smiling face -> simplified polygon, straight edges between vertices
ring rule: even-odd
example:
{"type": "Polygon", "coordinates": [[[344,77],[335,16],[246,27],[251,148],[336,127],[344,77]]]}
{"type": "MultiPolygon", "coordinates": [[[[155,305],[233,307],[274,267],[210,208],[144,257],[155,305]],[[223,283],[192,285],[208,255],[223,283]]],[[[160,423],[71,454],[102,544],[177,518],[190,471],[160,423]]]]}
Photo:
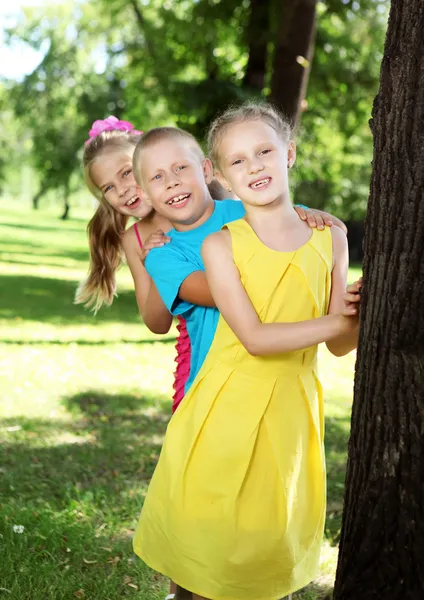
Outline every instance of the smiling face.
{"type": "Polygon", "coordinates": [[[132,154],[130,149],[126,150],[116,148],[103,151],[93,162],[90,167],[90,175],[93,182],[101,191],[104,198],[116,211],[122,214],[140,219],[145,217],[152,212],[152,207],[143,200],[137,191],[137,185],[133,175],[132,160],[132,154]]]}
{"type": "Polygon", "coordinates": [[[246,205],[260,206],[282,201],[289,199],[289,194],[287,170],[294,162],[296,154],[294,142],[285,142],[281,135],[266,122],[259,120],[244,121],[231,124],[226,127],[222,134],[218,149],[219,162],[217,176],[224,186],[231,189],[246,205]]]}
{"type": "Polygon", "coordinates": [[[191,228],[198,225],[209,216],[213,209],[213,203],[207,185],[212,179],[212,165],[208,159],[202,159],[199,151],[188,141],[175,138],[164,138],[158,140],[142,150],[140,154],[141,166],[140,170],[143,191],[155,210],[161,215],[167,218],[174,226],[180,230],[191,228]]]}

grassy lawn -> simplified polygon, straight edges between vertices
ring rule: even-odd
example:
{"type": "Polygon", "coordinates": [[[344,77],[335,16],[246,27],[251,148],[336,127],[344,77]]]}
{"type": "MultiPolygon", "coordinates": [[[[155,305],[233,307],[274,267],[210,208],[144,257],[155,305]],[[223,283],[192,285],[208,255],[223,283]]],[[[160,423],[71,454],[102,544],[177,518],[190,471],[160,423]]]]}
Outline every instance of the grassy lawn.
{"type": "MultiPolygon", "coordinates": [[[[123,598],[157,600],[166,596],[167,582],[144,566],[132,552],[131,539],[146,489],[160,450],[170,412],[175,330],[165,337],[154,336],[140,322],[128,272],[123,267],[119,280],[120,295],[112,307],[94,316],[73,303],[74,291],[87,268],[86,219],[76,217],[65,223],[42,211],[37,214],[18,209],[11,212],[0,206],[0,597],[16,600],[59,600],[64,599],[117,600],[123,598]]],[[[322,350],[321,370],[327,401],[326,440],[328,467],[328,511],[320,578],[295,598],[306,600],[324,599],[332,585],[336,563],[351,403],[354,355],[337,360],[322,350]]]]}

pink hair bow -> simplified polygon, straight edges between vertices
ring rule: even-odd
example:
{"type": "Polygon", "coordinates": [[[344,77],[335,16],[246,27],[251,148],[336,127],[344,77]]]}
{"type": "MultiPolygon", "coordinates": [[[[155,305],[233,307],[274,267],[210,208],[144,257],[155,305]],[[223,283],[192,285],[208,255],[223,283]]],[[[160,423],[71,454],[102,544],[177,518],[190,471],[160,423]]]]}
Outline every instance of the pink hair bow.
{"type": "Polygon", "coordinates": [[[118,130],[126,132],[130,132],[133,134],[141,134],[144,132],[137,130],[135,130],[133,125],[127,121],[123,121],[118,119],[114,116],[110,116],[103,120],[95,120],[89,132],[89,139],[85,143],[86,146],[91,140],[93,138],[105,131],[118,130]]]}

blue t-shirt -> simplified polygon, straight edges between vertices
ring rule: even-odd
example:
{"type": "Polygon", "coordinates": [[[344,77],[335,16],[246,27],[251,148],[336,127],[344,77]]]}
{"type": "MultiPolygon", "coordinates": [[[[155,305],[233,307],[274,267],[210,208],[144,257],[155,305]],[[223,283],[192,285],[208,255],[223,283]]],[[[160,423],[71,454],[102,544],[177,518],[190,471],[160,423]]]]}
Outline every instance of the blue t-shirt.
{"type": "Polygon", "coordinates": [[[229,200],[215,201],[214,210],[210,218],[204,223],[198,227],[189,231],[179,232],[173,229],[166,233],[172,240],[161,248],[152,249],[148,254],[145,265],[157,288],[162,299],[170,312],[174,315],[180,315],[184,317],[191,344],[191,356],[190,375],[185,386],[185,393],[189,389],[201,367],[211,346],[215,333],[219,317],[219,313],[216,308],[206,307],[191,304],[182,300],[178,296],[180,287],[186,278],[193,272],[205,270],[201,256],[201,247],[204,240],[209,234],[219,231],[225,224],[242,218],[246,212],[241,201],[229,200]]]}

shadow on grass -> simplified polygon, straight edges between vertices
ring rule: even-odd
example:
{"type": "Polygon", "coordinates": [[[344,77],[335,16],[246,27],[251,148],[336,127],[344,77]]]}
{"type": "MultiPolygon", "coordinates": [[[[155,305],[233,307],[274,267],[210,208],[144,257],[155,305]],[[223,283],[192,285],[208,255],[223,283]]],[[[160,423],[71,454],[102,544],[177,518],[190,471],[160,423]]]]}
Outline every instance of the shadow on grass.
{"type": "MultiPolygon", "coordinates": [[[[127,596],[131,590],[123,582],[133,577],[144,600],[156,600],[162,597],[167,583],[132,557],[131,538],[141,508],[143,496],[156,464],[170,414],[171,402],[165,398],[128,394],[106,394],[97,390],[87,390],[82,393],[64,398],[63,403],[72,419],[53,420],[20,417],[0,421],[1,451],[1,467],[0,500],[3,518],[3,534],[13,558],[4,568],[5,578],[13,599],[34,598],[39,596],[25,596],[25,576],[31,579],[34,593],[41,594],[44,584],[51,590],[44,598],[50,600],[72,598],[80,588],[84,588],[86,597],[116,600],[127,596]],[[20,537],[12,532],[12,523],[25,526],[25,534],[20,537]],[[20,566],[19,577],[15,567],[16,560],[20,566]]],[[[329,501],[329,507],[340,506],[336,519],[327,514],[327,536],[336,544],[340,520],[349,423],[347,419],[332,418],[328,420],[326,433],[329,501]]],[[[331,596],[331,582],[326,585],[319,581],[294,594],[294,600],[329,600],[331,596]]]]}
{"type": "Polygon", "coordinates": [[[104,308],[95,316],[80,305],[74,305],[74,298],[78,282],[58,279],[33,276],[11,275],[1,275],[0,280],[0,318],[9,319],[18,318],[24,320],[40,321],[57,325],[87,324],[113,322],[141,324],[141,322],[133,291],[122,291],[111,307],[104,308]]]}
{"type": "MultiPolygon", "coordinates": [[[[0,239],[0,254],[25,256],[38,257],[41,264],[46,265],[50,264],[48,259],[69,259],[79,262],[84,262],[88,268],[89,252],[88,248],[80,249],[65,247],[65,248],[54,245],[53,239],[50,243],[42,242],[36,242],[24,240],[13,241],[0,239]]],[[[9,257],[2,256],[2,261],[19,264],[23,262],[27,263],[36,264],[34,258],[25,260],[15,259],[9,257]]],[[[52,266],[60,266],[64,263],[59,263],[55,260],[52,266]]]]}
{"type": "MultiPolygon", "coordinates": [[[[2,481],[5,493],[14,488],[14,493],[27,500],[37,497],[53,503],[59,508],[67,504],[73,495],[77,496],[85,490],[90,490],[94,497],[113,504],[118,501],[120,490],[137,487],[150,479],[157,461],[168,421],[171,414],[171,401],[165,398],[152,400],[151,396],[123,394],[112,395],[92,390],[63,399],[63,404],[73,417],[72,421],[29,419],[23,417],[0,421],[0,435],[9,429],[2,450],[2,462],[6,469],[2,481]]],[[[327,422],[326,441],[328,492],[327,516],[325,536],[332,546],[338,545],[342,512],[349,424],[348,419],[333,419],[327,422]]]]}
{"type": "Polygon", "coordinates": [[[77,259],[70,257],[66,254],[64,259],[60,257],[56,257],[37,254],[35,257],[31,257],[25,258],[20,256],[19,259],[12,259],[1,257],[1,261],[3,264],[14,265],[18,265],[22,268],[23,266],[32,267],[35,273],[38,266],[58,268],[80,267],[82,265],[85,269],[88,264],[88,256],[83,260],[77,259]],[[81,261],[81,265],[77,263],[81,261]]]}
{"type": "Polygon", "coordinates": [[[170,412],[170,402],[165,405],[157,399],[126,394],[110,395],[95,391],[87,391],[64,400],[75,420],[51,420],[31,418],[13,418],[0,421],[1,448],[0,527],[2,546],[7,549],[0,563],[1,588],[13,600],[67,600],[75,598],[120,600],[124,598],[134,598],[134,587],[142,600],[163,600],[168,583],[149,569],[133,555],[132,538],[142,505],[143,497],[157,461],[170,412]],[[15,533],[16,525],[23,529],[15,533]]]}
{"type": "Polygon", "coordinates": [[[7,502],[7,496],[11,492],[23,502],[45,501],[57,510],[64,510],[72,499],[77,500],[87,492],[98,507],[119,506],[121,495],[137,489],[150,479],[157,461],[170,413],[172,402],[126,394],[111,395],[89,390],[75,396],[65,398],[64,405],[74,417],[72,421],[30,419],[22,417],[0,420],[0,435],[5,434],[1,451],[4,472],[0,486],[0,494],[5,494],[2,500],[7,502]]]}
{"type": "MultiPolygon", "coordinates": [[[[58,218],[57,221],[57,227],[25,222],[21,227],[13,223],[2,223],[3,227],[18,228],[24,227],[27,230],[37,232],[50,232],[55,233],[74,232],[78,233],[82,232],[85,233],[89,219],[79,219],[77,216],[68,221],[64,222],[58,218]],[[72,224],[75,223],[75,226],[72,224]]],[[[54,215],[51,215],[51,220],[55,219],[54,215]]]]}

